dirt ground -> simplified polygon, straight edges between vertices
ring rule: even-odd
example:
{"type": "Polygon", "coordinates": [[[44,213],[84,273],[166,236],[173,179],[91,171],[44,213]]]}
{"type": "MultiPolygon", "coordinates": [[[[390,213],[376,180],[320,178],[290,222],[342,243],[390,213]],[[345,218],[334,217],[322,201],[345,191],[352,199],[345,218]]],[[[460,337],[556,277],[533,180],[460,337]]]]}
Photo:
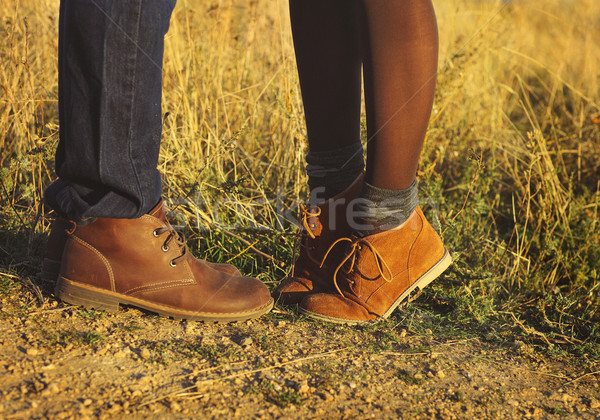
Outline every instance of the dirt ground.
{"type": "Polygon", "coordinates": [[[38,298],[24,287],[22,292],[3,299],[0,323],[0,417],[7,419],[30,418],[349,418],[571,418],[600,419],[600,391],[597,372],[580,370],[565,357],[548,357],[523,341],[487,342],[477,337],[439,340],[430,330],[420,334],[399,326],[398,316],[410,316],[411,306],[400,308],[399,315],[384,323],[370,327],[333,326],[312,322],[282,307],[259,320],[227,324],[211,324],[169,320],[129,307],[112,315],[63,305],[49,296],[38,298]]]}

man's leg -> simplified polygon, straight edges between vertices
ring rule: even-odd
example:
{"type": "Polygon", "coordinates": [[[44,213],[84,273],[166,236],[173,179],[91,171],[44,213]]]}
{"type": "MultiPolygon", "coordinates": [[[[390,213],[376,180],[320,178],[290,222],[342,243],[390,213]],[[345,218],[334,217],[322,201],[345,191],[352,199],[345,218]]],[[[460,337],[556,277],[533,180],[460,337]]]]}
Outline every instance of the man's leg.
{"type": "Polygon", "coordinates": [[[157,166],[161,132],[161,94],[164,36],[167,31],[175,0],[62,0],[60,8],[59,73],[60,141],[56,156],[56,169],[59,179],[47,189],[45,196],[47,202],[60,213],[74,220],[98,217],[135,218],[145,214],[157,204],[161,196],[161,181],[157,166]]]}
{"type": "Polygon", "coordinates": [[[157,165],[161,133],[161,96],[163,41],[175,0],[63,0],[61,4],[59,67],[61,137],[56,159],[59,179],[48,188],[45,195],[47,201],[62,217],[50,236],[49,246],[64,247],[53,251],[62,254],[55,293],[62,300],[87,307],[114,310],[121,304],[132,305],[172,317],[216,321],[232,321],[257,317],[269,311],[274,304],[265,285],[256,279],[241,277],[238,272],[195,259],[166,219],[161,196],[161,183],[157,165]]]}

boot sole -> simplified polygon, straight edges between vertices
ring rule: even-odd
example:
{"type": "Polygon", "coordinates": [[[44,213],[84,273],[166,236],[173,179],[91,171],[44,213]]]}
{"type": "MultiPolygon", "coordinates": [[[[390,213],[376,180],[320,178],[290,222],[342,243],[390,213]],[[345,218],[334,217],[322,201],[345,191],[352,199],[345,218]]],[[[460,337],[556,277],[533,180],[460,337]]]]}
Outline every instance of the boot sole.
{"type": "Polygon", "coordinates": [[[120,305],[129,305],[153,312],[166,317],[170,317],[176,320],[192,320],[223,323],[235,321],[242,321],[257,318],[269,312],[272,308],[274,304],[273,298],[266,304],[250,311],[233,313],[225,313],[195,312],[179,310],[166,306],[131,297],[79,283],[71,281],[63,277],[59,277],[55,289],[55,295],[65,302],[91,309],[97,309],[110,312],[117,312],[120,305]]]}
{"type": "Polygon", "coordinates": [[[301,313],[314,319],[334,323],[350,325],[365,324],[372,324],[388,318],[399,305],[403,301],[418,287],[421,291],[442,274],[452,263],[452,259],[448,251],[446,249],[443,256],[438,262],[419,278],[408,288],[403,292],[400,296],[383,315],[375,320],[366,321],[354,320],[350,320],[342,318],[337,318],[311,312],[304,309],[300,308],[301,313]]]}

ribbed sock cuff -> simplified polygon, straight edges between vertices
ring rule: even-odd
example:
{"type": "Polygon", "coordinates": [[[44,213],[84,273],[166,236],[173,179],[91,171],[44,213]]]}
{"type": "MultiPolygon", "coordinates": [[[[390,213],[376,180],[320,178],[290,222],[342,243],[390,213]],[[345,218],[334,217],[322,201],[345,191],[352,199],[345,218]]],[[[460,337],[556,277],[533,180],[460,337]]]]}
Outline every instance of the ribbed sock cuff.
{"type": "Polygon", "coordinates": [[[363,154],[363,146],[359,141],[348,146],[341,148],[327,151],[317,152],[309,151],[306,157],[307,164],[306,169],[308,177],[308,184],[311,192],[309,202],[315,204],[325,201],[344,191],[364,170],[365,165],[363,154]]]}
{"type": "Polygon", "coordinates": [[[401,190],[391,190],[379,188],[364,182],[362,189],[355,207],[357,213],[355,214],[357,223],[353,227],[359,236],[365,236],[391,229],[405,222],[415,210],[419,204],[418,189],[418,182],[416,179],[408,188],[401,190]]]}

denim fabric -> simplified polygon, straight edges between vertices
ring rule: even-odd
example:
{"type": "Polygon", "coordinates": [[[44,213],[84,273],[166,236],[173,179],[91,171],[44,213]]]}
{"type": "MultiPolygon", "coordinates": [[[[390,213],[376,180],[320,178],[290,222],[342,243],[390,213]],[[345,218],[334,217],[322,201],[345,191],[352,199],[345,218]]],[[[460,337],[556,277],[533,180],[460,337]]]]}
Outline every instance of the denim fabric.
{"type": "Polygon", "coordinates": [[[56,169],[59,179],[49,186],[45,193],[45,201],[59,213],[77,221],[98,217],[135,218],[147,213],[160,200],[162,187],[157,165],[161,134],[161,98],[164,39],[176,0],[62,0],[60,6],[59,39],[59,100],[60,140],[56,155],[56,169]]]}

